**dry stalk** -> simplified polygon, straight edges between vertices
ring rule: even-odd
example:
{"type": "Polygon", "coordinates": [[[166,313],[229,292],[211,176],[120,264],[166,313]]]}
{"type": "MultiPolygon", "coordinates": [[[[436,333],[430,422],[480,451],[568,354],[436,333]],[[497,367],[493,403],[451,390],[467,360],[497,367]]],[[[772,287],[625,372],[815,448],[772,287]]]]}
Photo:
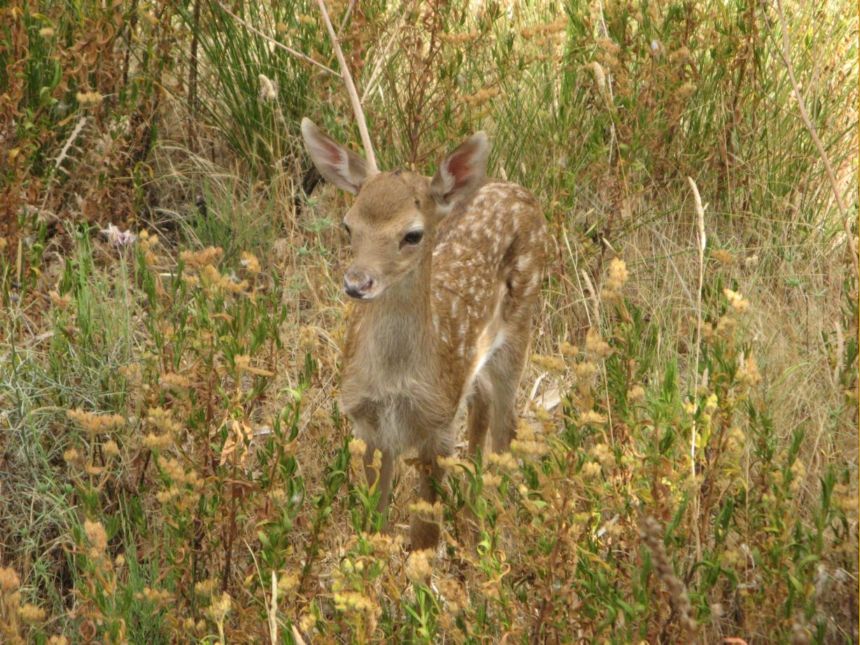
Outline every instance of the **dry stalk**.
{"type": "MultiPolygon", "coordinates": [[[[702,297],[704,274],[704,255],[707,240],[704,225],[704,209],[696,183],[692,178],[688,177],[688,182],[693,193],[698,230],[698,245],[697,249],[699,262],[698,285],[696,298],[697,334],[695,346],[694,377],[693,397],[695,398],[698,387],[698,368],[699,364],[702,322],[702,297]]],[[[690,450],[692,475],[695,476],[695,452],[696,430],[694,422],[691,440],[691,452],[690,450]]]]}
{"type": "Polygon", "coordinates": [[[278,641],[278,635],[277,612],[278,607],[277,596],[278,593],[277,578],[275,571],[271,571],[271,591],[270,604],[268,608],[268,621],[270,641],[273,645],[277,645],[278,641]]]}
{"type": "Polygon", "coordinates": [[[64,160],[67,158],[69,150],[83,129],[87,121],[87,117],[83,116],[78,121],[57,157],[56,157],[54,165],[55,170],[59,169],[64,160]]]}
{"type": "MultiPolygon", "coordinates": [[[[699,262],[698,283],[696,295],[696,313],[697,327],[696,334],[692,400],[696,400],[699,384],[698,370],[700,357],[702,325],[702,296],[704,276],[704,257],[707,241],[704,224],[704,207],[696,183],[692,178],[688,176],[688,182],[693,192],[698,232],[698,258],[699,262]]],[[[696,486],[692,502],[693,524],[695,536],[697,558],[701,559],[702,555],[698,516],[700,508],[700,501],[699,496],[700,488],[696,486]]],[[[698,436],[696,422],[694,417],[691,429],[690,451],[691,469],[691,477],[695,482],[696,472],[696,444],[698,436]]]]}
{"type": "Polygon", "coordinates": [[[317,0],[324,22],[341,69],[341,76],[345,84],[355,114],[367,161],[372,173],[378,171],[376,161],[368,131],[366,121],[358,94],[334,29],[323,0],[317,0]]]}

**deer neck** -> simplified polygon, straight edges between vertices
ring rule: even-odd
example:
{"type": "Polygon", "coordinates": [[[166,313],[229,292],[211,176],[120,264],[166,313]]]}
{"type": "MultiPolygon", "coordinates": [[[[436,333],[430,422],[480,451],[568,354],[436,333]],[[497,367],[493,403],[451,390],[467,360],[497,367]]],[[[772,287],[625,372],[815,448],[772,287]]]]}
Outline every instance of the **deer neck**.
{"type": "Polygon", "coordinates": [[[365,344],[372,354],[377,367],[392,374],[401,374],[408,371],[415,373],[436,369],[438,364],[436,346],[437,341],[432,321],[431,288],[432,256],[429,252],[418,266],[391,287],[377,300],[367,303],[362,328],[363,335],[369,342],[365,344]]]}

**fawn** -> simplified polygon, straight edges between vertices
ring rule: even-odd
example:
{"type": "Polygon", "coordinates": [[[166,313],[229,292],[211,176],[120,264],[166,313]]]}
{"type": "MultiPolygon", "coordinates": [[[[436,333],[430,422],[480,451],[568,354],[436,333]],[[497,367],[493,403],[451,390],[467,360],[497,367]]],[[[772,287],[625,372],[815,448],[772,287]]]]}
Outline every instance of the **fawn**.
{"type": "MultiPolygon", "coordinates": [[[[547,228],[534,196],[518,185],[489,181],[485,176],[489,144],[484,132],[475,133],[444,159],[432,179],[403,170],[373,172],[362,158],[333,141],[306,117],[301,124],[304,143],[322,177],[357,197],[342,221],[352,247],[353,261],[344,276],[344,291],[358,302],[349,318],[344,347],[340,403],[353,425],[355,435],[367,444],[366,464],[369,483],[378,485],[380,511],[387,507],[396,457],[407,450],[418,450],[420,496],[432,504],[436,497],[434,484],[442,474],[436,457],[451,455],[455,442],[455,422],[462,407],[468,405],[468,437],[470,453],[482,447],[489,427],[492,451],[505,451],[516,434],[516,393],[526,357],[546,259],[547,228]],[[381,466],[372,467],[374,451],[381,451],[381,466]]],[[[438,542],[440,525],[414,517],[410,528],[413,549],[433,547],[438,542]]]]}

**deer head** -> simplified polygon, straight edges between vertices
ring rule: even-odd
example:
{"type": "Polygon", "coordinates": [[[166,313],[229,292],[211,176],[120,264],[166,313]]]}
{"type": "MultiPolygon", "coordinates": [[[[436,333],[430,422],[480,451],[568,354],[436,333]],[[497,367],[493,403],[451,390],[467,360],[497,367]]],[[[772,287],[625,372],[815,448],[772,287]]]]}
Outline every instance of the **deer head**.
{"type": "Polygon", "coordinates": [[[482,131],[472,135],[443,160],[432,179],[405,170],[371,173],[365,161],[324,134],[313,122],[305,117],[301,125],[304,141],[312,160],[323,177],[343,190],[356,195],[354,203],[343,218],[343,226],[349,235],[353,259],[344,276],[344,289],[349,296],[364,301],[377,299],[421,266],[429,266],[435,239],[436,226],[443,217],[484,183],[489,146],[486,136],[482,131]]]}

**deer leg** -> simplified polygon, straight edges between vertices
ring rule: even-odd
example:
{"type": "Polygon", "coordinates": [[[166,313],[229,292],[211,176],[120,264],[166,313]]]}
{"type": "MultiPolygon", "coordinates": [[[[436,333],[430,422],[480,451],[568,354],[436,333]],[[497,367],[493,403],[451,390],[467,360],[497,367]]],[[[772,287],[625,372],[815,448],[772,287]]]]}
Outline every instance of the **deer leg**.
{"type": "Polygon", "coordinates": [[[516,395],[524,364],[526,353],[526,343],[510,343],[498,349],[484,368],[492,385],[492,399],[490,405],[490,424],[491,448],[493,452],[506,452],[516,432],[517,419],[516,410],[516,395]]]}
{"type": "MultiPolygon", "coordinates": [[[[436,455],[434,454],[428,458],[423,458],[418,466],[419,472],[418,494],[420,499],[432,505],[437,501],[437,487],[442,480],[443,470],[436,461],[436,455]]],[[[440,524],[432,519],[426,519],[414,514],[412,519],[410,531],[412,549],[417,550],[433,548],[437,545],[440,534],[440,524]]]]}
{"type": "Polygon", "coordinates": [[[365,452],[364,460],[366,476],[369,488],[377,485],[380,495],[376,510],[383,513],[386,509],[388,504],[393,475],[394,465],[394,457],[391,451],[381,450],[377,447],[369,443],[365,452]],[[381,460],[378,466],[374,464],[374,454],[376,450],[380,450],[381,456],[381,460]]]}
{"type": "Polygon", "coordinates": [[[475,390],[469,403],[468,414],[468,450],[470,455],[475,455],[479,449],[483,449],[487,432],[489,426],[491,394],[489,390],[489,384],[483,381],[480,374],[475,386],[475,390]]]}

